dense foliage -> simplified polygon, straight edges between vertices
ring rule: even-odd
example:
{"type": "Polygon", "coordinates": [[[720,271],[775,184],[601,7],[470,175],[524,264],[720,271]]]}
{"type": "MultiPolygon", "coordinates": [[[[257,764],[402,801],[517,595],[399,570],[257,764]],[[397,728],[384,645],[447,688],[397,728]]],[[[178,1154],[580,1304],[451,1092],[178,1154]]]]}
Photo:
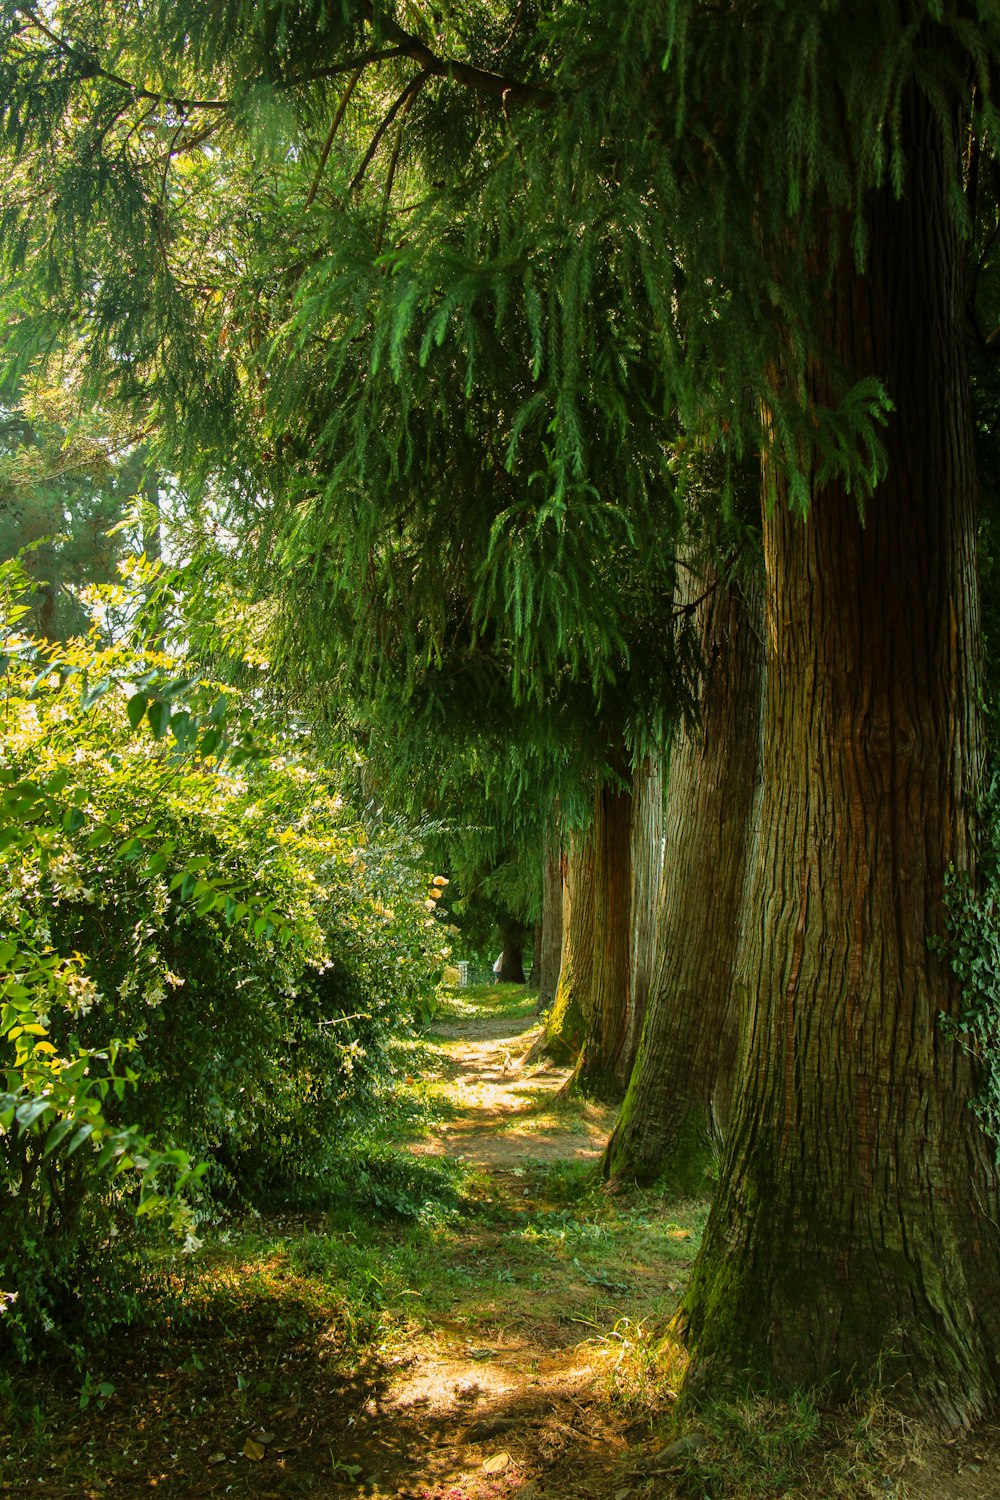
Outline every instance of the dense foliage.
{"type": "Polygon", "coordinates": [[[436,911],[443,884],[420,874],[413,841],[392,827],[366,827],[351,815],[329,772],[301,758],[265,754],[259,733],[252,754],[245,745],[253,705],[209,683],[161,650],[82,639],[46,646],[18,632],[19,595],[8,590],[6,604],[0,904],[3,968],[0,1037],[7,1077],[0,1110],[3,1323],[22,1355],[47,1331],[85,1339],[88,1320],[111,1321],[136,1307],[111,1296],[108,1257],[123,1266],[135,1241],[134,1211],[169,1210],[187,1232],[215,1200],[253,1202],[316,1191],[342,1155],[351,1132],[375,1112],[391,1068],[387,1039],[432,1005],[446,953],[436,911]]]}

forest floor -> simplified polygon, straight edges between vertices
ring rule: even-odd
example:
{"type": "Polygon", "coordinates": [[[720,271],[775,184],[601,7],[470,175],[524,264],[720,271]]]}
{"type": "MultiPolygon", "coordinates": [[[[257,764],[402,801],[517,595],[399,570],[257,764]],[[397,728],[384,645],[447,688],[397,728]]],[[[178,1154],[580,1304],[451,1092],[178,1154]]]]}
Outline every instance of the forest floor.
{"type": "Polygon", "coordinates": [[[676,1396],[684,1361],[666,1333],[699,1240],[708,1202],[670,1200],[655,1192],[606,1193],[595,1171],[612,1119],[607,1109],[563,1094],[566,1071],[524,1061],[538,1030],[530,993],[505,989],[457,994],[402,1057],[412,1117],[383,1188],[397,1212],[379,1219],[354,1211],[241,1220],[213,1233],[186,1273],[174,1324],[124,1340],[81,1378],[58,1371],[8,1376],[0,1391],[0,1494],[86,1500],[101,1496],[327,1496],[339,1500],[750,1500],[999,1500],[1000,1431],[949,1444],[875,1401],[833,1414],[807,1396],[793,1402],[739,1401],[679,1413],[676,1396]]]}

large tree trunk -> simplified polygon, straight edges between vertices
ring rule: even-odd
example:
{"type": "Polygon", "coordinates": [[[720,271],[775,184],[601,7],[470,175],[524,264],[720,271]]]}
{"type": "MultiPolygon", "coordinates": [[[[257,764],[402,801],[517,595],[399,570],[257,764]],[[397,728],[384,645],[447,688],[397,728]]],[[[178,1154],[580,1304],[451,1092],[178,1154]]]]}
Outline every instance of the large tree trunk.
{"type": "Polygon", "coordinates": [[[754,800],[759,760],[763,647],[759,589],[754,581],[724,584],[710,565],[703,575],[685,567],[678,580],[677,606],[694,608],[704,670],[698,729],[679,730],[671,755],[666,824],[665,891],[658,936],[656,977],[639,1053],[619,1121],[604,1156],[606,1175],[648,1181],[661,1177],[681,1192],[703,1188],[706,1165],[727,1123],[737,1054],[738,1020],[733,994],[733,969],[737,955],[748,860],[755,834],[754,800]]]}
{"type": "MultiPolygon", "coordinates": [[[[768,652],[760,839],[736,992],[748,1018],[730,1144],[684,1312],[693,1357],[691,1383],[727,1368],[839,1390],[879,1377],[943,1421],[960,1427],[995,1405],[1000,1385],[1000,1205],[993,1153],[967,1103],[976,1086],[969,1057],[941,1032],[939,1014],[959,1012],[958,986],[927,940],[943,929],[944,872],[973,866],[972,816],[980,769],[975,483],[965,355],[962,251],[946,198],[944,146],[929,103],[911,97],[905,122],[909,174],[902,202],[884,191],[871,201],[869,266],[863,277],[843,252],[824,311],[826,358],[883,377],[895,408],[888,431],[890,471],[859,521],[856,498],[832,483],[816,494],[807,523],[794,519],[781,499],[765,520],[768,652]]],[[[811,393],[820,401],[831,395],[819,371],[811,393]]]]}
{"type": "Polygon", "coordinates": [[[564,885],[562,962],[556,999],[546,1025],[545,1048],[552,1056],[577,1060],[576,1082],[589,1092],[606,1099],[620,1098],[625,1086],[623,1063],[629,1004],[630,924],[630,837],[632,794],[629,786],[607,784],[597,792],[593,822],[588,830],[571,838],[564,885]]]}
{"type": "Polygon", "coordinates": [[[633,802],[630,840],[631,888],[630,990],[626,1034],[619,1071],[627,1079],[631,1074],[638,1050],[654,975],[657,952],[657,931],[663,884],[664,794],[662,760],[658,755],[647,757],[636,769],[633,781],[633,802]]]}

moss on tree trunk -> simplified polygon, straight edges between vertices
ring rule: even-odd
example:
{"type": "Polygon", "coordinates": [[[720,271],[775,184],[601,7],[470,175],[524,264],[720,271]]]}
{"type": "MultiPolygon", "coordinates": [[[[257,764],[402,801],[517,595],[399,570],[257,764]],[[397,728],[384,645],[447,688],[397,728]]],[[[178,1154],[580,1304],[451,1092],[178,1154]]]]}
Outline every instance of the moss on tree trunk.
{"type": "Polygon", "coordinates": [[[565,861],[562,962],[555,1002],[546,1023],[544,1048],[556,1060],[576,1062],[578,1085],[601,1098],[621,1098],[625,1085],[623,1062],[628,1020],[630,985],[630,836],[632,799],[630,787],[617,784],[603,787],[596,793],[594,817],[588,831],[571,837],[565,861]]]}

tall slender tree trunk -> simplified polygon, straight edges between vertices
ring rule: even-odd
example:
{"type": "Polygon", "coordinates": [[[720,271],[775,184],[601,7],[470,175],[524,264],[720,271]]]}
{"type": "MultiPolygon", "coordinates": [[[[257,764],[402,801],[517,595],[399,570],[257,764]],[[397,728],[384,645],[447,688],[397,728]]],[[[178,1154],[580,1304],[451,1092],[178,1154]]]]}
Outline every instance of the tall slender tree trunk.
{"type": "Polygon", "coordinates": [[[631,937],[629,1010],[620,1070],[626,1080],[630,1077],[638,1051],[656,964],[659,912],[663,890],[664,818],[663,762],[660,756],[649,756],[635,769],[631,833],[631,937]]]}
{"type": "Polygon", "coordinates": [[[599,795],[594,830],[594,930],[592,967],[587,1002],[587,1030],[577,1076],[581,1088],[608,1101],[622,1098],[626,1084],[625,1050],[630,1006],[631,912],[631,830],[633,798],[631,784],[605,786],[599,795]]]}
{"type": "Polygon", "coordinates": [[[647,1181],[662,1177],[684,1192],[702,1187],[708,1158],[719,1142],[728,1117],[737,1054],[738,1020],[732,987],[748,863],[755,833],[754,802],[759,760],[763,649],[759,590],[754,580],[724,584],[711,564],[699,573],[686,566],[678,579],[676,605],[694,609],[704,669],[700,698],[700,726],[678,731],[671,756],[666,822],[665,891],[657,943],[657,969],[640,1049],[621,1114],[605,1155],[604,1168],[608,1176],[647,1181]]]}
{"type": "Polygon", "coordinates": [[[812,378],[815,399],[831,399],[823,371],[836,363],[883,378],[895,408],[888,429],[889,477],[869,500],[863,525],[855,497],[833,483],[818,491],[805,524],[780,501],[765,518],[768,649],[761,828],[736,992],[748,1019],[733,1124],[719,1187],[683,1314],[693,1355],[691,1385],[726,1368],[839,1390],[879,1377],[944,1422],[959,1428],[995,1405],[1000,1385],[1000,1199],[993,1151],[967,1104],[976,1085],[970,1058],[941,1032],[939,1014],[959,1010],[958,986],[927,940],[943,929],[944,872],[974,865],[972,818],[980,771],[975,479],[964,338],[963,256],[946,195],[950,163],[931,105],[913,92],[903,120],[909,172],[901,202],[885,190],[871,200],[869,263],[863,276],[843,253],[824,310],[824,364],[812,378]]]}
{"type": "Polygon", "coordinates": [[[527,982],[529,986],[536,987],[540,986],[541,972],[542,922],[540,917],[533,925],[533,943],[532,962],[527,982]]]}
{"type": "Polygon", "coordinates": [[[546,1023],[544,1047],[555,1058],[576,1062],[578,1085],[603,1098],[620,1098],[625,1084],[622,1068],[629,1009],[630,921],[630,835],[632,799],[630,786],[606,785],[596,794],[594,818],[588,830],[571,837],[565,861],[562,960],[555,1003],[546,1023]]]}
{"type": "Polygon", "coordinates": [[[547,1009],[553,1004],[558,986],[562,954],[563,892],[562,852],[557,826],[554,822],[546,835],[543,868],[543,888],[538,1010],[547,1009]]]}
{"type": "Polygon", "coordinates": [[[587,989],[593,965],[594,926],[594,832],[591,828],[569,834],[562,855],[562,933],[560,973],[552,1011],[546,1020],[543,1041],[544,1050],[557,1062],[576,1063],[585,1042],[589,1014],[587,989]]]}

